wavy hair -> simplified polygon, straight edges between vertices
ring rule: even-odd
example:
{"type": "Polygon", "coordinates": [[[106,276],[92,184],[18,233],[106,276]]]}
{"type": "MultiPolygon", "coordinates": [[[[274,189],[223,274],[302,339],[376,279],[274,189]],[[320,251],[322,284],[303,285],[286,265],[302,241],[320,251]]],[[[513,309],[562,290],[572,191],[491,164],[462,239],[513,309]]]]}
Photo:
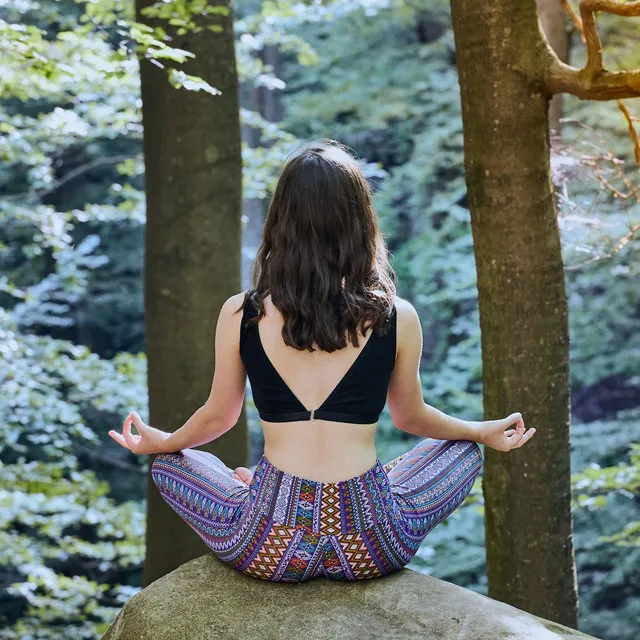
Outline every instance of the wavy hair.
{"type": "Polygon", "coordinates": [[[257,316],[248,320],[247,324],[256,323],[265,315],[264,300],[268,294],[284,319],[282,336],[286,344],[299,350],[314,351],[314,343],[323,351],[331,352],[346,347],[345,332],[354,346],[358,346],[358,326],[366,333],[370,328],[380,336],[387,332],[393,307],[397,277],[389,262],[386,242],[379,228],[369,185],[356,160],[344,145],[334,140],[324,140],[303,145],[288,157],[277,182],[264,224],[261,243],[251,270],[253,287],[246,292],[241,308],[249,302],[257,311],[257,316]]]}

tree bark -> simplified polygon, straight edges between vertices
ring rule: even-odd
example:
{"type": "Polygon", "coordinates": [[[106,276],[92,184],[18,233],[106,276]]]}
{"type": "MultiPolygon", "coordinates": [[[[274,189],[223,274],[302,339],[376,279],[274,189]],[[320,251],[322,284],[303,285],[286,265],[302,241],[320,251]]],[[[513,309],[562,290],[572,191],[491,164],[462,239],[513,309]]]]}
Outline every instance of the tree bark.
{"type": "Polygon", "coordinates": [[[569,425],[570,419],[568,314],[560,240],[550,173],[548,111],[552,93],[544,81],[547,60],[534,0],[518,2],[451,0],[462,106],[465,164],[477,273],[482,338],[484,419],[497,419],[520,410],[527,426],[538,428],[533,441],[506,454],[486,447],[483,479],[489,596],[548,619],[577,628],[577,586],[573,547],[570,493],[569,425]]]}
{"type": "MultiPolygon", "coordinates": [[[[208,19],[224,28],[219,34],[207,30],[175,37],[170,45],[193,53],[196,57],[180,68],[188,74],[197,75],[222,92],[218,95],[173,88],[168,81],[166,71],[145,60],[141,61],[142,102],[147,210],[145,245],[145,312],[150,418],[150,424],[171,432],[178,428],[207,400],[213,376],[215,327],[222,303],[240,289],[242,168],[238,94],[232,15],[229,0],[220,0],[208,4],[229,7],[229,14],[208,19]]],[[[149,473],[148,483],[146,557],[143,581],[146,585],[208,549],[192,529],[163,501],[149,473]]],[[[202,448],[214,452],[230,466],[245,465],[248,460],[248,435],[244,411],[237,425],[219,439],[202,448]]],[[[139,22],[146,22],[140,11],[150,0],[135,0],[139,22]]]]}

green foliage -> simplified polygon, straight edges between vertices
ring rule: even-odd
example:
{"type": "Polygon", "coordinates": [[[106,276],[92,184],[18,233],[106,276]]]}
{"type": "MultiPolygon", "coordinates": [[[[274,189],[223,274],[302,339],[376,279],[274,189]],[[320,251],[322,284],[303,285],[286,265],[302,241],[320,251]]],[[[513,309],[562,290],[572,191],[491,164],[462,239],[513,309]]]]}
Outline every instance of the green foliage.
{"type": "Polygon", "coordinates": [[[169,2],[157,2],[141,10],[141,14],[147,18],[155,18],[176,28],[177,35],[183,35],[187,33],[197,33],[206,28],[214,32],[221,32],[222,26],[215,24],[207,24],[205,28],[201,23],[200,17],[216,16],[220,15],[227,16],[230,10],[225,6],[210,5],[208,0],[173,0],[169,2]]]}
{"type": "Polygon", "coordinates": [[[5,638],[93,638],[111,621],[121,605],[139,589],[123,583],[106,584],[105,578],[114,577],[132,569],[140,570],[144,557],[145,512],[143,503],[131,501],[119,504],[106,496],[109,486],[104,482],[99,482],[91,471],[77,471],[66,461],[51,463],[32,461],[0,467],[3,484],[11,489],[0,491],[1,520],[0,547],[13,550],[11,554],[3,557],[2,564],[16,567],[23,579],[10,586],[8,593],[27,601],[24,614],[15,626],[4,630],[5,638]]]}
{"type": "MultiPolygon", "coordinates": [[[[612,502],[618,504],[625,501],[632,506],[640,493],[640,413],[637,409],[620,413],[617,420],[611,423],[591,423],[580,428],[582,438],[589,438],[589,447],[595,447],[588,460],[575,456],[579,470],[572,475],[574,509],[582,509],[589,511],[605,509],[610,510],[612,502]],[[603,450],[602,445],[606,440],[607,448],[603,450]]],[[[640,527],[637,520],[638,514],[632,509],[627,509],[634,520],[624,519],[616,520],[623,524],[622,529],[603,536],[600,540],[620,546],[639,548],[638,554],[640,558],[640,527]]]]}
{"type": "Polygon", "coordinates": [[[640,439],[640,416],[636,409],[619,413],[615,420],[572,425],[571,433],[572,447],[571,465],[572,471],[572,494],[574,525],[574,545],[578,570],[581,628],[600,638],[635,638],[640,627],[640,604],[635,586],[640,579],[640,550],[637,536],[630,525],[638,519],[637,495],[638,471],[637,444],[640,439]],[[599,479],[601,473],[607,480],[599,479]]]}
{"type": "Polygon", "coordinates": [[[0,454],[11,464],[0,464],[0,564],[6,567],[12,577],[8,593],[23,610],[15,625],[3,622],[5,638],[95,638],[137,588],[130,575],[139,573],[143,559],[145,511],[143,502],[130,500],[120,503],[107,496],[110,487],[91,471],[80,469],[76,455],[77,447],[102,445],[90,418],[124,414],[131,405],[146,410],[140,399],[146,398],[146,363],[143,357],[122,353],[110,361],[102,360],[85,347],[52,338],[19,332],[7,311],[0,311],[0,417],[3,427],[0,431],[0,454]]]}
{"type": "Polygon", "coordinates": [[[575,488],[582,492],[577,497],[578,506],[602,506],[606,501],[597,500],[614,492],[621,492],[632,497],[640,492],[640,443],[631,443],[631,463],[602,468],[594,464],[578,476],[575,488]]]}

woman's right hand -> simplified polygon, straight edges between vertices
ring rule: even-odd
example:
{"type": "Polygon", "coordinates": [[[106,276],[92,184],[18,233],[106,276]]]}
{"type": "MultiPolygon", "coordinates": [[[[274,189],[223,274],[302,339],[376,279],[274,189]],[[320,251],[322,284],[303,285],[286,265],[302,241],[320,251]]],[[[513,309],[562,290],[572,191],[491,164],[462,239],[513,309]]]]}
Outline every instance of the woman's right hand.
{"type": "Polygon", "coordinates": [[[115,430],[111,430],[107,433],[122,446],[137,454],[144,454],[167,453],[172,451],[168,439],[171,434],[154,428],[147,425],[142,421],[138,413],[132,411],[124,421],[122,435],[115,430]],[[135,426],[141,435],[135,435],[131,433],[131,428],[132,422],[135,426]]]}

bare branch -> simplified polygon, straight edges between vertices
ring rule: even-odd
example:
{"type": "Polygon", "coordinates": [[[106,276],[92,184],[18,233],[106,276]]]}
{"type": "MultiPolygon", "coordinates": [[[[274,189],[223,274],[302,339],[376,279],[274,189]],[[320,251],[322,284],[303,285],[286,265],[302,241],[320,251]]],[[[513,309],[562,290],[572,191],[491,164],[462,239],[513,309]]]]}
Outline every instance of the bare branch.
{"type": "Polygon", "coordinates": [[[640,140],[637,132],[633,124],[633,121],[640,121],[640,118],[632,116],[622,101],[618,99],[617,103],[620,110],[621,110],[627,121],[629,130],[634,146],[635,157],[637,165],[640,165],[640,140]]]}
{"type": "Polygon", "coordinates": [[[624,161],[617,157],[609,147],[606,140],[597,130],[581,121],[574,118],[561,118],[559,122],[571,122],[585,129],[598,138],[602,144],[604,151],[591,155],[583,155],[579,156],[579,160],[580,164],[593,168],[593,172],[603,187],[612,194],[614,198],[618,198],[621,200],[627,200],[634,197],[640,202],[640,184],[634,185],[623,170],[624,161]],[[624,192],[612,184],[610,180],[605,177],[605,165],[611,166],[628,191],[624,192]]]}
{"type": "Polygon", "coordinates": [[[109,164],[117,164],[125,161],[131,159],[132,155],[124,155],[109,156],[98,158],[79,166],[70,171],[48,188],[40,190],[33,189],[26,193],[19,193],[3,196],[2,199],[10,201],[25,199],[29,201],[40,201],[45,197],[56,191],[66,183],[87,172],[102,165],[109,164]]]}
{"type": "Polygon", "coordinates": [[[137,465],[128,463],[119,459],[112,455],[104,455],[99,452],[99,450],[85,446],[77,442],[72,442],[72,449],[81,454],[107,465],[122,469],[140,475],[145,475],[146,473],[145,469],[137,465]]]}
{"type": "Polygon", "coordinates": [[[640,223],[630,226],[628,233],[627,233],[619,239],[609,252],[599,254],[588,260],[578,264],[568,266],[564,266],[566,271],[570,271],[579,269],[589,264],[605,259],[611,258],[628,244],[640,230],[640,223]]]}
{"type": "Polygon", "coordinates": [[[562,5],[569,15],[574,23],[575,27],[581,32],[583,42],[587,43],[586,42],[580,19],[569,2],[568,0],[561,0],[562,5]]]}
{"type": "Polygon", "coordinates": [[[584,69],[578,70],[561,61],[547,42],[547,52],[552,55],[549,85],[554,93],[561,92],[553,89],[554,81],[561,85],[560,78],[573,86],[565,91],[582,98],[606,100],[615,99],[620,110],[627,121],[634,148],[636,164],[640,166],[640,140],[633,123],[640,119],[631,115],[626,106],[622,103],[621,98],[640,95],[640,70],[628,72],[609,72],[603,69],[602,54],[602,47],[596,27],[595,11],[606,11],[613,14],[630,17],[640,16],[640,1],[622,3],[617,0],[580,0],[581,22],[568,0],[560,0],[581,33],[588,50],[588,61],[584,69]],[[629,82],[631,85],[625,89],[633,92],[631,96],[614,96],[609,93],[619,87],[615,84],[607,85],[611,80],[617,78],[617,82],[629,82]],[[601,95],[592,95],[589,90],[589,82],[601,95]],[[576,75],[580,82],[579,86],[574,83],[576,75]],[[601,79],[593,83],[593,77],[601,79]],[[554,70],[560,74],[554,76],[554,70]]]}
{"type": "Polygon", "coordinates": [[[640,0],[627,2],[618,0],[580,0],[580,6],[581,10],[584,8],[588,11],[594,12],[601,11],[625,17],[636,17],[640,16],[640,0]]]}
{"type": "Polygon", "coordinates": [[[640,96],[640,70],[628,71],[609,71],[603,70],[593,74],[588,68],[578,69],[559,60],[554,51],[551,66],[548,71],[547,85],[552,94],[569,93],[583,99],[606,101],[616,99],[631,98],[640,96]]]}
{"type": "MultiPolygon", "coordinates": [[[[630,200],[640,201],[640,184],[634,185],[624,171],[624,161],[617,157],[609,147],[604,137],[597,129],[573,118],[561,118],[560,122],[571,122],[588,131],[600,141],[601,146],[593,141],[583,142],[595,150],[587,154],[573,154],[573,145],[562,145],[558,140],[552,159],[553,182],[556,188],[556,197],[562,208],[568,210],[568,214],[558,212],[563,223],[577,223],[588,227],[603,228],[609,223],[603,221],[595,215],[605,194],[609,193],[615,198],[623,201],[630,200]],[[569,197],[567,185],[571,178],[580,180],[580,176],[575,171],[579,165],[589,168],[589,175],[596,178],[604,188],[596,190],[595,197],[585,210],[583,203],[574,201],[569,197]],[[621,182],[622,186],[613,183],[614,179],[621,182]]],[[[625,248],[629,243],[640,235],[640,222],[627,220],[627,232],[621,236],[608,238],[604,247],[578,246],[573,248],[579,250],[588,250],[592,257],[577,264],[564,266],[567,271],[577,270],[591,264],[611,258],[625,248]]]]}
{"type": "Polygon", "coordinates": [[[549,59],[547,74],[547,85],[551,93],[570,93],[582,99],[601,100],[608,100],[630,98],[640,96],[640,69],[625,71],[609,71],[604,68],[602,56],[602,44],[598,35],[595,14],[599,11],[626,17],[640,17],[640,0],[625,3],[618,0],[580,0],[579,6],[581,18],[581,24],[566,0],[562,3],[568,10],[574,22],[581,29],[588,53],[586,65],[582,70],[562,62],[546,40],[545,54],[549,59]]]}
{"type": "MultiPolygon", "coordinates": [[[[635,197],[640,201],[640,184],[634,185],[623,170],[624,161],[618,158],[609,147],[604,137],[594,128],[578,120],[571,118],[562,118],[559,122],[571,122],[589,131],[600,140],[604,152],[599,153],[592,155],[581,155],[579,158],[580,164],[594,168],[593,172],[603,187],[608,191],[616,198],[626,200],[635,197]],[[626,192],[621,191],[615,186],[605,176],[605,170],[602,166],[607,164],[612,166],[615,173],[626,188],[626,192]]],[[[637,140],[637,135],[633,131],[634,140],[637,140]]]]}
{"type": "Polygon", "coordinates": [[[109,157],[97,158],[70,171],[66,174],[48,189],[37,192],[38,197],[41,198],[54,192],[66,183],[72,180],[82,174],[104,164],[115,164],[126,161],[131,158],[131,155],[118,155],[109,157]]]}

